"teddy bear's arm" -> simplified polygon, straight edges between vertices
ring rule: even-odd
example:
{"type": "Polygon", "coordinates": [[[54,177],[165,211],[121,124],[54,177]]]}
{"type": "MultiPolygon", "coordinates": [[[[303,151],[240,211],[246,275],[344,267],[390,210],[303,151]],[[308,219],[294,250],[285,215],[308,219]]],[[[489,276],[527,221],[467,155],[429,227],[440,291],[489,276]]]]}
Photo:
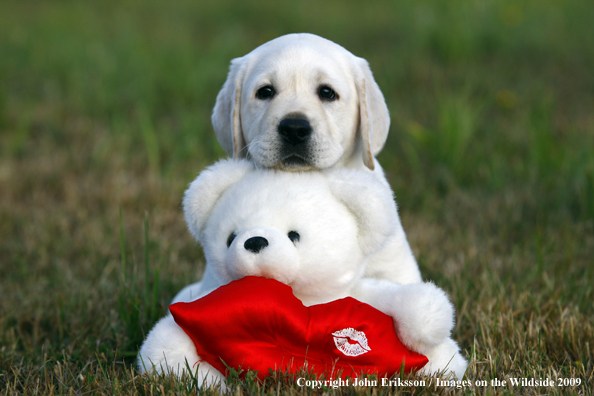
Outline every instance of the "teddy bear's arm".
{"type": "Polygon", "coordinates": [[[204,296],[203,287],[203,282],[196,282],[185,287],[175,296],[171,302],[171,304],[182,302],[190,302],[195,300],[204,296]]]}
{"type": "Polygon", "coordinates": [[[440,289],[431,283],[423,283],[402,285],[386,280],[381,280],[370,278],[363,278],[355,286],[353,290],[353,296],[392,317],[398,334],[404,344],[415,351],[421,352],[428,347],[432,347],[442,342],[450,336],[454,323],[454,312],[453,307],[444,291],[440,289]]]}
{"type": "Polygon", "coordinates": [[[431,283],[425,283],[402,285],[388,281],[369,278],[363,278],[355,285],[352,296],[391,316],[394,320],[395,327],[401,341],[410,349],[428,357],[429,363],[418,373],[423,374],[432,374],[439,372],[446,376],[452,375],[457,378],[462,378],[467,367],[467,361],[460,353],[458,345],[450,337],[454,322],[454,309],[445,292],[431,283]]]}
{"type": "Polygon", "coordinates": [[[190,374],[195,375],[199,385],[205,387],[210,387],[218,385],[225,388],[225,377],[216,369],[209,364],[201,360],[197,353],[193,342],[187,334],[175,322],[172,316],[168,315],[160,320],[149,333],[140,350],[138,358],[138,365],[140,373],[173,374],[179,377],[190,374]],[[188,366],[192,370],[192,374],[188,372],[188,366]]]}

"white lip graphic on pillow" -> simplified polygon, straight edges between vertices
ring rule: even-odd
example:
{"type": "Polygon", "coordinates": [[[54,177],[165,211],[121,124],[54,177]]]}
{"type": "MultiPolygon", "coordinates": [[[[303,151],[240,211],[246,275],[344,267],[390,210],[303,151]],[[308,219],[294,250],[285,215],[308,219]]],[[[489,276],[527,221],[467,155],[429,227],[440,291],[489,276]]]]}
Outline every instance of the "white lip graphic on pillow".
{"type": "Polygon", "coordinates": [[[357,356],[368,352],[372,349],[369,348],[367,338],[364,332],[356,330],[352,328],[345,328],[345,329],[332,333],[336,347],[344,354],[347,356],[357,356]]]}

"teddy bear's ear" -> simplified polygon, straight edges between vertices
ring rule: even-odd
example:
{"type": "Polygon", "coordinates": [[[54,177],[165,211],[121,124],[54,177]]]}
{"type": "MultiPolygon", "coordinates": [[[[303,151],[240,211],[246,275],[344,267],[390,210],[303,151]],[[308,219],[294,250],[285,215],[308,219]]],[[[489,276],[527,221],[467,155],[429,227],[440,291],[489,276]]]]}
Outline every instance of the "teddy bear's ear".
{"type": "Polygon", "coordinates": [[[246,160],[239,160],[230,159],[220,161],[202,171],[194,181],[189,186],[185,193],[183,201],[183,206],[186,222],[191,233],[198,241],[201,241],[201,235],[212,210],[219,199],[229,188],[238,182],[248,173],[254,169],[254,165],[250,162],[246,160]]]}
{"type": "Polygon", "coordinates": [[[387,183],[380,181],[378,177],[372,173],[345,169],[339,169],[326,172],[332,193],[352,212],[356,219],[359,227],[359,240],[362,250],[367,254],[371,254],[383,246],[389,238],[402,229],[392,191],[387,183]]]}

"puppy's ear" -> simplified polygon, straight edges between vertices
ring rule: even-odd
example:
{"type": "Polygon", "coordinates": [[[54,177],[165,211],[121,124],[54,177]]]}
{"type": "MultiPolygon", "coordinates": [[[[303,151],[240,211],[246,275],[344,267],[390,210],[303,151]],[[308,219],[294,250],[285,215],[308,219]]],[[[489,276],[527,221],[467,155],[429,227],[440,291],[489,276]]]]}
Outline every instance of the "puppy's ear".
{"type": "Polygon", "coordinates": [[[216,203],[227,190],[241,180],[248,173],[254,169],[254,165],[250,162],[246,160],[239,160],[230,159],[220,161],[202,171],[194,181],[189,186],[184,195],[183,202],[184,213],[186,222],[191,233],[198,241],[202,241],[202,233],[213,209],[216,203]]]}
{"type": "Polygon", "coordinates": [[[370,254],[378,250],[393,235],[402,227],[398,214],[392,191],[388,185],[382,182],[372,173],[346,169],[333,169],[325,172],[332,192],[349,210],[355,216],[359,229],[359,240],[361,248],[366,254],[370,254]]]}
{"type": "Polygon", "coordinates": [[[212,124],[217,138],[224,149],[229,155],[235,158],[244,157],[246,153],[242,151],[246,145],[241,127],[240,116],[241,94],[241,89],[243,80],[245,57],[237,58],[232,60],[227,78],[217,97],[211,118],[212,124]]]}
{"type": "Polygon", "coordinates": [[[358,133],[361,140],[363,153],[363,162],[369,169],[374,170],[373,157],[379,153],[383,147],[387,138],[390,122],[389,112],[383,95],[379,87],[375,81],[368,63],[364,58],[356,58],[355,82],[359,99],[360,123],[358,133]]]}

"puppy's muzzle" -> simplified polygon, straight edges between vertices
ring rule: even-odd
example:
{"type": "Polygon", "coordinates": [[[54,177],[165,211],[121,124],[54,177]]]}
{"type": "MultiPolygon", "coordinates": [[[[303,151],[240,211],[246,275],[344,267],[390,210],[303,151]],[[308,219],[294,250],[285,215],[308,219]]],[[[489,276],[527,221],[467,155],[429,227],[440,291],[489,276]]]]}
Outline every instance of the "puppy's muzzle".
{"type": "Polygon", "coordinates": [[[310,137],[312,133],[312,128],[310,124],[306,119],[302,118],[286,118],[281,121],[278,126],[278,131],[281,136],[283,140],[291,145],[296,146],[305,143],[310,137]]]}

